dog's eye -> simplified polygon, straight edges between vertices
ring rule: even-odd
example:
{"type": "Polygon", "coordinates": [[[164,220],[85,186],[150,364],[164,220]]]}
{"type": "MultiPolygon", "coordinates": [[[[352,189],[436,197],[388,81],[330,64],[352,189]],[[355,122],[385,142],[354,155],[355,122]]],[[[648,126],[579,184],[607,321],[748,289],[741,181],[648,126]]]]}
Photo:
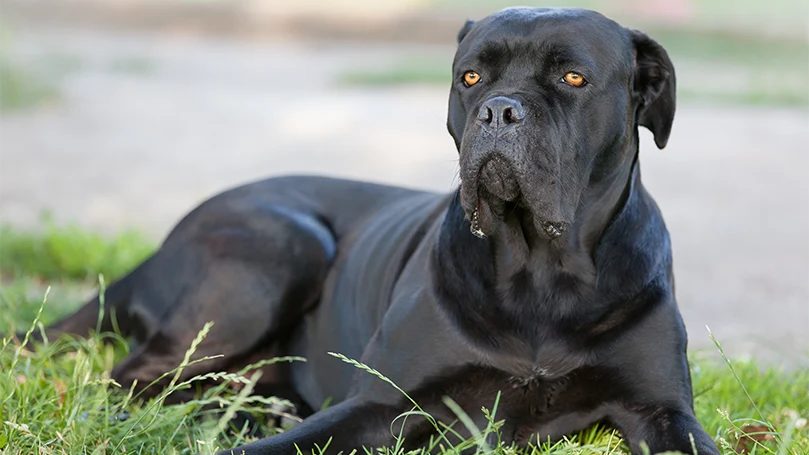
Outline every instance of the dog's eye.
{"type": "Polygon", "coordinates": [[[481,78],[479,74],[473,71],[467,71],[463,76],[463,80],[464,84],[466,87],[470,87],[474,85],[479,82],[481,78]]]}
{"type": "Polygon", "coordinates": [[[583,76],[575,72],[569,72],[565,74],[560,82],[564,82],[572,86],[577,87],[582,87],[587,83],[583,76]]]}

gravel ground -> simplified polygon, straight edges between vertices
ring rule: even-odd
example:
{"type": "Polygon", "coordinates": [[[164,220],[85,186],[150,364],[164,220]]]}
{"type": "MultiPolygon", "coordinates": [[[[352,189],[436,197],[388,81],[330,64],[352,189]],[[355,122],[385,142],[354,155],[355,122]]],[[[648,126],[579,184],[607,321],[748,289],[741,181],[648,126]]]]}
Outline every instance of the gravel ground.
{"type": "MultiPolygon", "coordinates": [[[[32,110],[4,114],[0,119],[0,221],[14,225],[36,227],[43,208],[51,211],[56,218],[109,232],[134,226],[160,238],[179,217],[203,199],[223,189],[255,179],[290,173],[318,173],[448,191],[456,184],[456,152],[445,129],[446,89],[438,87],[380,88],[346,88],[334,83],[342,71],[362,66],[381,65],[409,56],[450,57],[452,48],[326,43],[253,43],[219,40],[62,30],[17,35],[9,52],[21,62],[69,61],[57,71],[61,100],[32,110]]],[[[725,107],[693,103],[680,105],[669,147],[659,152],[644,131],[642,157],[644,181],[661,206],[673,238],[678,297],[694,348],[711,350],[706,324],[731,354],[751,354],[785,363],[809,362],[809,179],[809,111],[796,109],[725,107]]]]}

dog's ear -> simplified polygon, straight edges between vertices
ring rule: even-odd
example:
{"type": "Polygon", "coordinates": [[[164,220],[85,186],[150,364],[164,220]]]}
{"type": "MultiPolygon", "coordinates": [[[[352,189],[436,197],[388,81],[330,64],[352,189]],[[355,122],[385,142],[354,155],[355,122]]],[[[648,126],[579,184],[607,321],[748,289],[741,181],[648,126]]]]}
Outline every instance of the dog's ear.
{"type": "Polygon", "coordinates": [[[645,34],[639,31],[631,30],[631,36],[635,51],[634,93],[639,102],[637,118],[638,124],[647,128],[653,133],[655,142],[659,149],[663,149],[667,144],[670,134],[674,117],[676,104],[676,84],[674,67],[667,53],[663,47],[645,34]]]}
{"type": "Polygon", "coordinates": [[[475,21],[471,20],[467,20],[464,25],[458,33],[457,36],[457,43],[460,43],[468,33],[475,24],[475,21]]]}

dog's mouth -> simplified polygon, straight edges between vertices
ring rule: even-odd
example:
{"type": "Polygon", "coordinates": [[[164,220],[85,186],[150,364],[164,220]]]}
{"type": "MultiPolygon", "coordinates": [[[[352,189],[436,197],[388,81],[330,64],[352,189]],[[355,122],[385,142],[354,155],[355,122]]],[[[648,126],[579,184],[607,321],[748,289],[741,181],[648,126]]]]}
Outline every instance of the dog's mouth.
{"type": "Polygon", "coordinates": [[[530,194],[524,194],[523,188],[531,185],[521,185],[520,179],[510,163],[501,158],[494,157],[483,163],[475,174],[478,178],[462,181],[461,202],[470,224],[470,232],[477,237],[482,238],[495,234],[509,217],[517,217],[520,225],[527,224],[532,225],[537,232],[549,240],[557,239],[567,230],[568,223],[543,214],[543,210],[530,202],[533,199],[530,194]]]}
{"type": "MultiPolygon", "coordinates": [[[[496,224],[500,221],[504,221],[507,217],[512,216],[519,218],[523,218],[525,209],[517,203],[510,201],[502,201],[502,203],[494,205],[488,202],[481,200],[468,216],[470,223],[470,232],[477,237],[482,239],[487,237],[487,232],[492,233],[496,231],[496,224]],[[489,224],[481,220],[488,218],[492,220],[489,224]],[[500,210],[495,209],[499,206],[500,210]]],[[[567,229],[570,223],[564,222],[541,221],[539,231],[551,241],[561,236],[567,229]]]]}
{"type": "Polygon", "coordinates": [[[470,225],[470,232],[477,237],[482,239],[486,237],[485,232],[481,229],[479,219],[479,209],[475,208],[471,216],[470,225]]]}
{"type": "Polygon", "coordinates": [[[518,216],[523,213],[518,201],[506,201],[493,196],[480,198],[471,213],[467,215],[470,221],[470,230],[472,234],[479,238],[485,238],[488,232],[491,234],[496,228],[496,221],[501,221],[510,216],[518,216]]]}

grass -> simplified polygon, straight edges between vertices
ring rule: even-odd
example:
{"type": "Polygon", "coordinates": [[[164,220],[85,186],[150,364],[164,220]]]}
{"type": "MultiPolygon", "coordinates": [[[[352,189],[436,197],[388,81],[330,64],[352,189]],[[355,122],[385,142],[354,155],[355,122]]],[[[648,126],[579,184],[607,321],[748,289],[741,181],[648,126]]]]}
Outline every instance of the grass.
{"type": "MultiPolygon", "coordinates": [[[[124,390],[108,377],[110,369],[127,351],[126,343],[114,336],[106,344],[100,335],[87,340],[61,341],[46,345],[34,354],[4,339],[0,350],[2,413],[3,426],[0,430],[0,449],[6,454],[48,453],[59,454],[94,453],[98,454],[131,452],[149,454],[212,452],[215,443],[231,445],[244,442],[244,437],[227,429],[227,421],[221,422],[216,410],[203,409],[204,404],[219,403],[224,411],[235,406],[240,410],[252,410],[256,401],[264,407],[269,399],[246,401],[227,389],[228,384],[236,382],[247,384],[258,378],[248,371],[238,374],[219,374],[180,383],[175,380],[166,392],[147,402],[142,402],[129,390],[124,390]],[[218,379],[223,385],[211,389],[194,402],[170,406],[162,404],[170,391],[189,388],[202,379],[218,379]]],[[[190,363],[186,361],[166,376],[172,377],[190,363]]],[[[257,408],[256,414],[267,413],[257,408]]]]}
{"type": "MultiPolygon", "coordinates": [[[[0,19],[0,113],[30,110],[59,102],[62,98],[60,87],[68,75],[74,74],[86,68],[86,63],[74,55],[57,52],[46,52],[33,58],[26,58],[11,52],[13,42],[15,38],[11,26],[0,19]]],[[[111,59],[103,64],[103,69],[109,72],[143,76],[154,71],[154,62],[148,58],[136,55],[122,55],[111,59]]]]}
{"type": "Polygon", "coordinates": [[[353,69],[338,75],[337,84],[347,86],[385,86],[408,85],[435,85],[439,84],[448,86],[451,80],[451,62],[443,60],[434,60],[415,58],[407,58],[383,68],[372,69],[368,68],[353,69]]]}
{"type": "Polygon", "coordinates": [[[30,107],[44,104],[58,100],[59,93],[55,86],[40,75],[15,64],[6,57],[0,55],[0,112],[5,111],[19,110],[30,107]]]}
{"type": "MultiPolygon", "coordinates": [[[[0,344],[0,454],[110,454],[114,453],[173,454],[211,453],[218,447],[231,447],[251,439],[229,425],[228,416],[238,411],[248,412],[263,423],[274,417],[269,405],[273,399],[250,395],[257,376],[254,368],[231,374],[222,373],[205,377],[219,384],[207,390],[195,401],[179,405],[165,405],[166,393],[145,402],[109,379],[112,366],[126,355],[130,346],[114,334],[97,334],[87,340],[55,339],[33,352],[25,348],[25,341],[5,337],[0,344]],[[229,385],[236,383],[242,386],[239,391],[229,385]]],[[[105,238],[73,226],[59,227],[52,224],[42,234],[27,234],[5,227],[0,233],[0,272],[3,276],[0,298],[0,333],[41,330],[42,325],[78,307],[92,290],[90,278],[99,272],[118,276],[154,247],[134,233],[105,238]],[[47,282],[57,283],[48,289],[47,282]]],[[[692,360],[696,413],[725,455],[734,454],[740,438],[748,442],[750,453],[758,455],[809,455],[809,367],[803,366],[789,371],[748,361],[720,363],[695,356],[692,360]]],[[[489,410],[490,422],[486,428],[470,428],[478,436],[455,447],[459,448],[480,446],[483,453],[502,455],[622,454],[627,452],[616,432],[595,426],[556,444],[544,444],[520,451],[500,444],[485,448],[484,437],[500,427],[496,406],[489,410]]],[[[184,383],[176,381],[176,372],[189,364],[190,353],[183,364],[166,376],[175,379],[168,391],[195,386],[203,377],[184,383]]],[[[393,382],[366,366],[334,354],[395,387],[393,382]]],[[[400,418],[419,419],[426,417],[413,402],[413,410],[400,418]]],[[[459,409],[459,425],[472,425],[459,409]]],[[[395,447],[384,449],[381,454],[399,454],[395,447]]],[[[455,453],[446,446],[443,453],[455,453]]],[[[205,336],[205,328],[196,341],[205,336]]],[[[432,421],[441,430],[441,423],[432,421]]]]}
{"type": "MultiPolygon", "coordinates": [[[[745,35],[675,28],[658,28],[645,28],[647,33],[663,45],[672,56],[678,71],[678,92],[680,99],[707,101],[726,104],[798,106],[809,107],[809,93],[806,89],[801,75],[809,73],[809,42],[784,38],[768,38],[745,35]]],[[[446,59],[406,58],[385,67],[354,68],[337,76],[337,84],[348,86],[449,85],[451,77],[450,62],[446,59]]]]}
{"type": "MultiPolygon", "coordinates": [[[[80,71],[84,64],[79,58],[67,54],[49,53],[31,61],[22,61],[9,55],[0,47],[0,112],[23,111],[58,102],[62,96],[59,87],[67,75],[80,71]]],[[[125,55],[110,59],[102,68],[108,72],[142,76],[152,73],[155,68],[154,62],[146,57],[125,55]]]]}
{"type": "Polygon", "coordinates": [[[0,18],[0,112],[23,110],[58,101],[60,97],[60,93],[53,81],[38,69],[33,68],[28,65],[21,65],[19,61],[11,56],[9,52],[12,35],[6,22],[0,18]]]}
{"type": "Polygon", "coordinates": [[[110,281],[119,278],[136,264],[148,257],[155,249],[155,244],[136,231],[125,231],[112,238],[108,238],[75,225],[59,226],[45,216],[43,232],[33,233],[20,231],[9,226],[0,226],[0,268],[6,276],[32,276],[44,279],[65,279],[81,281],[94,281],[99,274],[104,274],[110,281]]]}

